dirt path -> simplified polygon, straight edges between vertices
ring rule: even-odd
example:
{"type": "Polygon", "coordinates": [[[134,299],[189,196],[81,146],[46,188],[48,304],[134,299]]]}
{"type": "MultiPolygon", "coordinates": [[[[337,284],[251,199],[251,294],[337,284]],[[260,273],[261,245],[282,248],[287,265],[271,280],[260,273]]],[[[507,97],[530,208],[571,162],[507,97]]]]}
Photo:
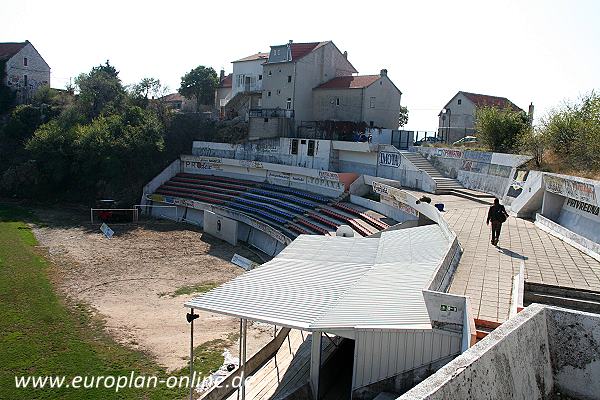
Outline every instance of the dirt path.
{"type": "MultiPolygon", "coordinates": [[[[171,370],[184,367],[189,353],[189,325],[185,319],[184,301],[194,295],[171,296],[177,288],[204,283],[221,284],[242,273],[241,269],[228,261],[236,253],[258,261],[257,257],[247,248],[231,245],[208,236],[188,225],[162,222],[142,225],[112,225],[115,235],[110,241],[94,228],[85,223],[85,217],[67,211],[37,210],[36,214],[44,224],[33,229],[41,246],[46,247],[58,271],[56,280],[60,291],[74,301],[87,303],[105,319],[107,331],[120,343],[146,351],[155,356],[158,362],[171,370]]],[[[237,339],[239,320],[216,314],[201,312],[196,324],[194,339],[196,345],[215,339],[237,339]]],[[[253,354],[272,337],[274,328],[256,323],[249,331],[248,341],[249,353],[253,354]]],[[[233,344],[229,350],[236,356],[238,344],[233,344]]]]}

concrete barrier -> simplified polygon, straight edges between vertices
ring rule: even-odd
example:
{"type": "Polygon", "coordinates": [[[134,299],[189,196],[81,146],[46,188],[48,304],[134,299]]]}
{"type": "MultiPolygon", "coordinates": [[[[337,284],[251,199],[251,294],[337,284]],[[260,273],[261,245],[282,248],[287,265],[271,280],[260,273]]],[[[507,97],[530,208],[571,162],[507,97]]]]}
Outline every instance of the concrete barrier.
{"type": "Polygon", "coordinates": [[[477,344],[399,398],[403,400],[483,399],[550,399],[558,393],[580,399],[600,400],[600,315],[535,304],[528,307],[498,328],[477,344]]]}
{"type": "MultiPolygon", "coordinates": [[[[290,331],[290,328],[282,328],[275,338],[257,352],[256,354],[246,361],[245,372],[246,377],[254,373],[276,354],[290,331]]],[[[242,369],[238,367],[234,370],[217,386],[215,386],[201,396],[201,400],[218,400],[225,399],[235,392],[238,388],[233,386],[234,380],[238,380],[242,373],[242,369]]]]}

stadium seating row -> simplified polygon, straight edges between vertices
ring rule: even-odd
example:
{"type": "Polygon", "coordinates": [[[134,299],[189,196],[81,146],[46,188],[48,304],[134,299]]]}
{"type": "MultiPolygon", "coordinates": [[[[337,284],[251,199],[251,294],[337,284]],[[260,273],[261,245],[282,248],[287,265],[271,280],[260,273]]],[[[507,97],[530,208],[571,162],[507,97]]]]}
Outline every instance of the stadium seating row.
{"type": "Polygon", "coordinates": [[[342,224],[348,224],[360,235],[367,236],[378,230],[388,228],[386,224],[355,208],[331,198],[291,188],[270,184],[225,177],[180,173],[158,188],[155,193],[183,198],[187,198],[231,208],[247,214],[273,226],[293,238],[299,234],[331,234],[342,224]],[[334,212],[329,206],[334,207],[344,212],[334,212]],[[348,214],[354,215],[359,218],[349,218],[348,214]]]}

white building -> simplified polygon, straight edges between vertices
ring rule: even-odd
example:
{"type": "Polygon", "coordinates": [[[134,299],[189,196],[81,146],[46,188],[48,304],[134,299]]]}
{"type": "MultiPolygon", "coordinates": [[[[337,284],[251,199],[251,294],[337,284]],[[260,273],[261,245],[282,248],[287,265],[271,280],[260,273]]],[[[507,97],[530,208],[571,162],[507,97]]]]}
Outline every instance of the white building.
{"type": "Polygon", "coordinates": [[[524,111],[506,98],[460,91],[443,107],[438,115],[439,119],[438,132],[438,137],[448,143],[452,143],[466,136],[471,136],[476,134],[475,127],[475,112],[478,107],[485,107],[510,108],[515,111],[524,111]]]}
{"type": "Polygon", "coordinates": [[[35,48],[28,40],[24,42],[18,42],[0,43],[0,68],[4,68],[2,75],[2,84],[6,85],[16,93],[18,103],[24,103],[28,102],[36,91],[42,86],[50,86],[50,67],[35,48]]]}

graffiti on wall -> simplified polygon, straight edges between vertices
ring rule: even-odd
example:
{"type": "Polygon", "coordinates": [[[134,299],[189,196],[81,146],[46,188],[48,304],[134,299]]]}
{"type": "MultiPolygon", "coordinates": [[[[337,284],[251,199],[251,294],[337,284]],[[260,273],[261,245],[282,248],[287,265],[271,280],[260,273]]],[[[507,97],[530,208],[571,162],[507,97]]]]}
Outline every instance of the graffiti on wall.
{"type": "Polygon", "coordinates": [[[490,164],[489,167],[488,174],[505,178],[509,178],[511,173],[512,168],[509,166],[500,165],[496,164],[490,164]]]}
{"type": "Polygon", "coordinates": [[[400,166],[401,162],[401,157],[399,153],[395,152],[390,152],[380,151],[379,154],[379,165],[397,168],[400,166]]]}
{"type": "Polygon", "coordinates": [[[471,172],[483,174],[487,174],[489,169],[489,164],[486,163],[473,161],[469,160],[465,160],[462,165],[461,170],[469,172],[471,172]]]}
{"type": "Polygon", "coordinates": [[[439,157],[450,158],[463,158],[463,152],[464,151],[455,149],[440,148],[436,151],[435,155],[439,157]]]}
{"type": "Polygon", "coordinates": [[[464,158],[467,160],[475,161],[485,163],[491,163],[493,153],[479,151],[465,150],[464,153],[464,158]]]}
{"type": "Polygon", "coordinates": [[[523,190],[524,183],[525,183],[529,174],[529,170],[516,170],[514,175],[513,180],[507,191],[507,196],[514,198],[519,196],[523,190]]]}
{"type": "Polygon", "coordinates": [[[584,182],[567,179],[561,177],[550,175],[545,175],[544,178],[545,189],[550,192],[557,194],[587,203],[598,205],[595,189],[594,185],[584,182]]]}

